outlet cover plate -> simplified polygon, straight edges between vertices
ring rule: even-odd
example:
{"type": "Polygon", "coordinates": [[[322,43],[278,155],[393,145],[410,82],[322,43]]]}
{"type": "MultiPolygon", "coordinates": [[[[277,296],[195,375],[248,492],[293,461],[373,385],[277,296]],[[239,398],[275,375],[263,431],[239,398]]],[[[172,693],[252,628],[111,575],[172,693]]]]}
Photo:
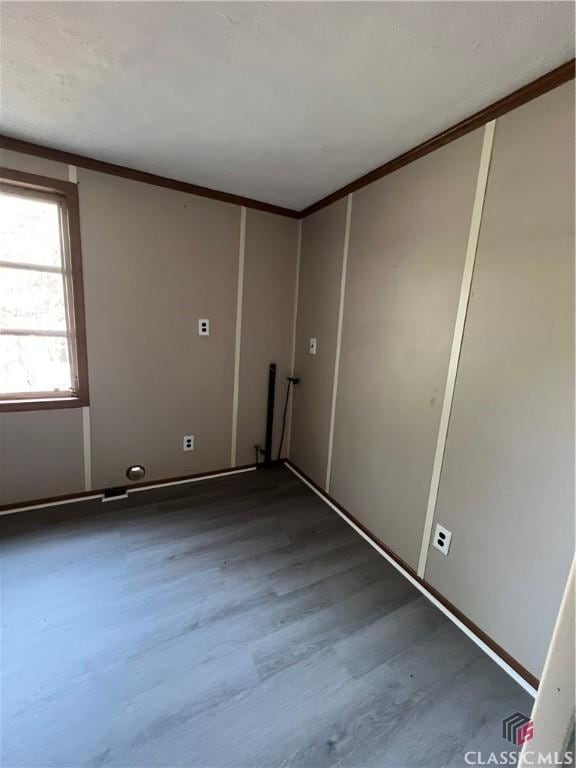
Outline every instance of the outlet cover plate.
{"type": "Polygon", "coordinates": [[[198,319],[198,332],[200,336],[210,336],[210,323],[209,319],[198,319]]]}
{"type": "Polygon", "coordinates": [[[447,556],[449,551],[452,533],[438,523],[437,523],[435,527],[433,541],[433,546],[440,551],[443,555],[447,556]]]}
{"type": "Polygon", "coordinates": [[[187,435],[183,437],[183,451],[187,452],[188,451],[193,451],[194,449],[194,435],[187,435]]]}
{"type": "Polygon", "coordinates": [[[309,340],[309,346],[308,350],[309,354],[314,355],[317,353],[317,339],[313,337],[312,336],[309,340]]]}

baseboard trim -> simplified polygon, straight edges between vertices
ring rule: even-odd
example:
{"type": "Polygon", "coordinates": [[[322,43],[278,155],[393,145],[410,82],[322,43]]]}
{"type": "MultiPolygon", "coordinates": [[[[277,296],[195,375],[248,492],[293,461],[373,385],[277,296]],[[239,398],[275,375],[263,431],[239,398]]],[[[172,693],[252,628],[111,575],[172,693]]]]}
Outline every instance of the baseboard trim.
{"type": "MultiPolygon", "coordinates": [[[[257,469],[257,464],[250,464],[228,469],[224,469],[184,476],[173,477],[160,480],[132,484],[126,488],[126,496],[118,497],[118,500],[124,499],[131,494],[170,486],[193,483],[207,479],[211,479],[253,471],[257,469]]],[[[20,512],[48,507],[65,505],[78,502],[97,500],[104,500],[105,494],[105,488],[92,491],[52,497],[24,502],[16,504],[0,505],[0,516],[20,512]]],[[[109,502],[116,499],[108,499],[109,502]]]]}
{"type": "Polygon", "coordinates": [[[415,570],[400,558],[371,532],[347,510],[302,471],[291,460],[287,459],[283,463],[291,471],[354,529],[416,588],[513,679],[532,696],[536,698],[539,680],[455,606],[426,581],[418,576],[415,570]]]}
{"type": "MultiPolygon", "coordinates": [[[[284,465],[340,516],[386,559],[431,602],[440,610],[479,647],[531,695],[535,697],[539,683],[538,679],[527,670],[455,606],[425,580],[418,577],[415,570],[400,558],[347,510],[305,474],[289,458],[273,462],[273,465],[284,465]]],[[[255,463],[238,467],[135,484],[127,488],[127,495],[171,486],[187,484],[254,471],[259,468],[255,463]]],[[[37,500],[18,504],[0,506],[0,516],[49,507],[60,506],[83,501],[100,500],[104,499],[104,489],[37,500]]]]}

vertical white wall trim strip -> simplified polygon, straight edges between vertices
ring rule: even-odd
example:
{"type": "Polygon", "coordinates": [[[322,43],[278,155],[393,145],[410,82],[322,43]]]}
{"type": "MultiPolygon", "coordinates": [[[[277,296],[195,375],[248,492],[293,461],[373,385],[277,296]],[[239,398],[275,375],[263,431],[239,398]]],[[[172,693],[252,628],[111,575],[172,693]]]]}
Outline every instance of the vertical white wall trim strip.
{"type": "Polygon", "coordinates": [[[243,205],[240,210],[240,229],[239,252],[236,319],[235,350],[233,393],[232,424],[231,443],[231,454],[230,463],[233,468],[236,464],[237,458],[237,440],[239,397],[239,384],[240,364],[242,321],[243,290],[244,282],[245,251],[246,235],[246,220],[247,210],[243,205]]]}
{"type": "Polygon", "coordinates": [[[90,411],[89,407],[82,407],[83,431],[83,442],[84,464],[84,491],[92,491],[92,474],[91,451],[91,436],[90,415],[90,411]]]}
{"type": "Polygon", "coordinates": [[[482,147],[465,260],[448,369],[434,459],[417,573],[419,577],[424,578],[437,499],[455,387],[473,275],[491,159],[496,120],[486,123],[482,147]]]}
{"type": "MultiPolygon", "coordinates": [[[[290,371],[293,377],[295,374],[296,346],[297,332],[297,322],[299,298],[299,291],[300,269],[302,242],[303,222],[301,218],[298,222],[297,247],[296,256],[296,268],[293,314],[292,335],[292,345],[290,371]]],[[[289,404],[288,425],[288,432],[286,444],[286,456],[290,456],[292,429],[292,420],[294,396],[294,390],[289,404]]]]}
{"type": "MultiPolygon", "coordinates": [[[[575,670],[575,643],[574,639],[575,621],[575,597],[576,559],[573,559],[571,567],[542,672],[540,684],[531,716],[534,723],[534,739],[524,743],[518,764],[519,768],[525,768],[534,764],[534,754],[542,755],[556,752],[560,754],[569,744],[570,731],[574,726],[574,717],[575,699],[574,692],[575,670]]],[[[562,765],[571,765],[564,761],[562,765]]]]}
{"type": "Polygon", "coordinates": [[[335,417],[340,360],[344,305],[349,244],[352,208],[352,193],[347,196],[346,217],[341,274],[340,294],[338,318],[335,361],[334,368],[331,410],[328,444],[328,450],[326,474],[325,487],[326,492],[329,493],[331,473],[335,417]]]}
{"type": "Polygon", "coordinates": [[[74,183],[78,183],[77,172],[77,167],[72,165],[68,165],[68,178],[70,182],[74,183]]]}

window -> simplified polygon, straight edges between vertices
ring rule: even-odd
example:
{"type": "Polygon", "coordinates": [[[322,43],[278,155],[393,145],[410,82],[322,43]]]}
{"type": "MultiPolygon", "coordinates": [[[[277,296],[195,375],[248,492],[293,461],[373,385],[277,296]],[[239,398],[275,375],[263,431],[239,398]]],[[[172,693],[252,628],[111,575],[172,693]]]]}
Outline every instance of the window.
{"type": "Polygon", "coordinates": [[[0,168],[0,410],[27,410],[88,405],[88,386],[77,189],[76,184],[0,168]]]}

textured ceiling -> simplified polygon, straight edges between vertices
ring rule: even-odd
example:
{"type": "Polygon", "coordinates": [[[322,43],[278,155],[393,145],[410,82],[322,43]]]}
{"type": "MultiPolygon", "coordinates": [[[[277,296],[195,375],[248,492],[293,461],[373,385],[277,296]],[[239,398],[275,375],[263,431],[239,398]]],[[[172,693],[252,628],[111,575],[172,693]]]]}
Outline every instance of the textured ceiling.
{"type": "Polygon", "coordinates": [[[574,56],[574,5],[569,2],[76,2],[16,2],[2,2],[0,103],[4,133],[21,138],[232,193],[300,209],[574,56]]]}

